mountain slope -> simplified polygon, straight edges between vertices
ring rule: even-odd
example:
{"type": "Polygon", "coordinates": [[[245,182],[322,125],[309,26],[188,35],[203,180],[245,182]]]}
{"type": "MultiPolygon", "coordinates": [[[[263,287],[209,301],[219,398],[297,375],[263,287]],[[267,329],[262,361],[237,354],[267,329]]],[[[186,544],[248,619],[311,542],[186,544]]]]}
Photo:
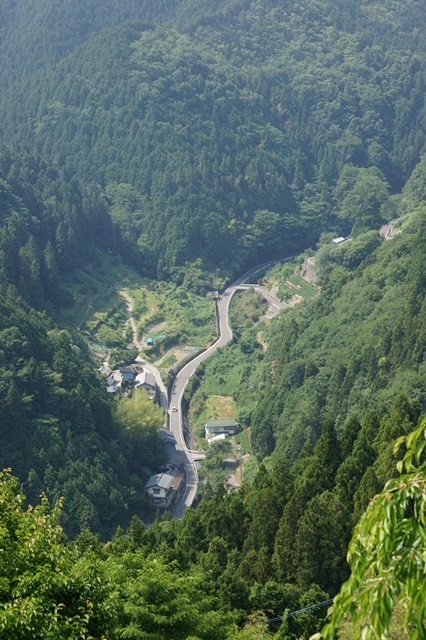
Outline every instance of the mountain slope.
{"type": "MultiPolygon", "coordinates": [[[[83,180],[99,184],[113,201],[116,183],[130,184],[135,204],[123,210],[117,221],[132,237],[132,249],[143,254],[151,247],[159,273],[169,273],[200,256],[209,269],[217,266],[229,272],[259,260],[317,240],[319,227],[361,232],[392,216],[394,204],[388,193],[400,191],[424,149],[424,50],[416,19],[421,20],[425,9],[415,0],[403,4],[387,1],[385,14],[380,3],[371,0],[355,7],[343,3],[290,2],[284,6],[253,0],[249,2],[223,2],[214,7],[189,2],[154,4],[162,26],[124,22],[113,25],[121,16],[113,10],[109,19],[94,20],[101,10],[95,2],[93,27],[53,61],[44,60],[39,71],[32,74],[2,70],[7,88],[0,100],[0,111],[5,139],[29,144],[83,180]],[[369,201],[367,212],[359,203],[369,201]]],[[[130,3],[121,17],[147,17],[153,4],[145,3],[139,15],[130,3]]],[[[14,57],[23,60],[18,43],[14,57]]],[[[46,43],[55,35],[46,33],[46,43]]]]}
{"type": "Polygon", "coordinates": [[[62,275],[86,265],[96,251],[113,245],[113,226],[105,210],[97,205],[88,193],[82,195],[76,182],[68,183],[56,170],[33,157],[2,154],[0,177],[0,468],[11,468],[24,484],[28,498],[34,505],[43,490],[53,500],[64,498],[63,525],[68,535],[75,536],[83,527],[110,536],[118,524],[126,525],[134,512],[140,513],[143,508],[143,480],[162,458],[163,452],[153,423],[138,446],[114,416],[114,405],[89,360],[86,345],[55,326],[45,309],[53,310],[55,305],[72,305],[73,301],[62,287],[62,275]],[[136,469],[139,476],[130,472],[136,469]]]}

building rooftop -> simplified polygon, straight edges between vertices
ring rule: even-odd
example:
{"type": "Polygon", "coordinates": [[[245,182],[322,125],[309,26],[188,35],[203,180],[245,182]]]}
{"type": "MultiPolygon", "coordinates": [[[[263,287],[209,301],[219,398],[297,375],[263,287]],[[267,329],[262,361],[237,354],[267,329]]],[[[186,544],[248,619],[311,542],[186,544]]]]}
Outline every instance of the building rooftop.
{"type": "Polygon", "coordinates": [[[157,431],[160,439],[164,442],[169,442],[176,443],[176,439],[173,433],[163,428],[162,428],[157,431]]]}
{"type": "Polygon", "coordinates": [[[172,488],[177,491],[181,485],[184,479],[184,475],[183,473],[179,473],[174,479],[172,484],[172,488]]]}
{"type": "Polygon", "coordinates": [[[219,419],[217,420],[207,420],[205,425],[207,428],[218,427],[235,427],[237,423],[236,423],[235,419],[219,419]]]}
{"type": "Polygon", "coordinates": [[[122,373],[129,373],[134,374],[134,370],[132,367],[122,366],[124,367],[119,367],[118,371],[119,370],[122,373]]]}
{"type": "Polygon", "coordinates": [[[107,377],[109,377],[112,373],[112,371],[108,365],[103,365],[99,370],[101,373],[107,377]]]}
{"type": "Polygon", "coordinates": [[[155,378],[153,374],[145,370],[144,371],[138,374],[135,379],[135,386],[146,384],[151,387],[155,388],[156,384],[155,378]]]}
{"type": "Polygon", "coordinates": [[[146,483],[144,488],[147,489],[154,487],[162,488],[166,490],[169,489],[175,479],[175,477],[162,472],[161,474],[156,474],[150,477],[146,483]]]}

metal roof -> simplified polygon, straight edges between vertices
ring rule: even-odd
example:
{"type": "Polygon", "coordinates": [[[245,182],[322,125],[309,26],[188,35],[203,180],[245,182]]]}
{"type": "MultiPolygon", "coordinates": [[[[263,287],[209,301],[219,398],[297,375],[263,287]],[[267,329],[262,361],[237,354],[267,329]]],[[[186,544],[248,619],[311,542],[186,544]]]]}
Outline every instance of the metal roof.
{"type": "Polygon", "coordinates": [[[177,491],[182,483],[184,479],[184,475],[185,474],[181,473],[179,475],[175,477],[173,482],[172,484],[172,488],[177,491]]]}
{"type": "Polygon", "coordinates": [[[218,420],[207,420],[206,424],[204,425],[208,428],[217,427],[235,427],[237,423],[234,419],[220,419],[218,420]]]}
{"type": "Polygon", "coordinates": [[[167,430],[162,428],[157,431],[159,437],[163,442],[167,441],[168,442],[176,443],[176,439],[173,433],[167,430]]]}
{"type": "Polygon", "coordinates": [[[225,440],[227,436],[225,433],[221,433],[223,434],[219,434],[210,438],[208,438],[208,443],[209,445],[215,442],[222,441],[220,440],[225,440]]]}
{"type": "Polygon", "coordinates": [[[155,378],[153,374],[145,370],[143,372],[139,373],[136,377],[135,382],[135,386],[146,384],[151,387],[155,388],[156,384],[155,378]]]}
{"type": "Polygon", "coordinates": [[[157,487],[162,488],[166,490],[170,487],[174,480],[174,476],[169,475],[165,473],[160,473],[162,474],[157,474],[150,477],[145,485],[144,489],[148,489],[153,487],[157,487]]]}
{"type": "Polygon", "coordinates": [[[122,373],[130,373],[134,375],[134,373],[135,373],[133,368],[128,366],[122,366],[124,367],[119,367],[118,370],[122,373]]]}

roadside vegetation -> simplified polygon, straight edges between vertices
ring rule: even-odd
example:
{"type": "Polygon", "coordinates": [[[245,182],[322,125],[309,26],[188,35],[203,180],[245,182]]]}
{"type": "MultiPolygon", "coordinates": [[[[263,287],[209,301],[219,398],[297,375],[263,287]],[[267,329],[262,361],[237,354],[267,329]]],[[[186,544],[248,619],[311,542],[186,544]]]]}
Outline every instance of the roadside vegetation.
{"type": "Polygon", "coordinates": [[[424,638],[426,593],[424,421],[426,405],[426,307],[425,294],[426,180],[424,0],[366,0],[214,0],[6,0],[0,3],[0,484],[0,638],[19,640],[158,640],[305,640],[327,622],[327,604],[342,590],[324,638],[424,638]],[[140,350],[165,372],[212,339],[216,330],[210,293],[250,267],[301,251],[319,241],[318,289],[300,279],[303,255],[256,277],[287,306],[280,312],[252,290],[236,295],[232,311],[234,342],[207,361],[190,380],[185,400],[201,434],[206,417],[229,412],[243,428],[241,435],[209,448],[202,472],[204,483],[197,504],[176,521],[169,512],[145,528],[145,482],[165,461],[157,430],[164,416],[146,396],[110,394],[95,368],[109,356],[110,365],[131,363],[140,350]],[[350,235],[354,240],[335,247],[333,237],[350,235]],[[136,339],[127,320],[133,302],[136,339]]]}
{"type": "Polygon", "coordinates": [[[138,353],[135,349],[134,338],[128,318],[129,304],[123,292],[133,301],[133,316],[137,329],[137,341],[142,347],[142,353],[149,360],[156,361],[165,376],[172,366],[198,349],[206,346],[215,337],[216,329],[213,300],[204,294],[199,294],[170,282],[160,282],[141,277],[137,272],[122,263],[118,257],[107,257],[99,252],[85,269],[76,269],[65,282],[68,299],[74,301],[69,306],[58,308],[57,321],[80,335],[87,343],[95,356],[104,359],[111,353],[113,364],[124,364],[133,360],[138,353]]]}
{"type": "MultiPolygon", "coordinates": [[[[235,418],[244,430],[232,439],[232,450],[236,456],[240,446],[245,457],[243,464],[247,469],[246,479],[253,478],[258,462],[249,459],[252,452],[248,428],[258,397],[258,390],[262,385],[260,381],[263,376],[262,365],[270,329],[270,320],[267,316],[269,306],[262,293],[252,288],[234,293],[230,308],[230,322],[233,332],[233,342],[225,348],[218,351],[202,365],[186,393],[186,397],[189,401],[189,411],[191,426],[199,447],[207,451],[209,463],[205,468],[209,478],[215,461],[219,459],[209,452],[207,442],[204,438],[204,426],[207,419],[235,418]]],[[[298,274],[304,257],[300,257],[275,266],[260,273],[259,284],[266,287],[279,297],[279,286],[284,279],[294,283],[301,301],[311,299],[318,293],[318,287],[307,282],[298,274]]],[[[218,462],[220,470],[219,477],[226,477],[226,469],[218,462]]]]}

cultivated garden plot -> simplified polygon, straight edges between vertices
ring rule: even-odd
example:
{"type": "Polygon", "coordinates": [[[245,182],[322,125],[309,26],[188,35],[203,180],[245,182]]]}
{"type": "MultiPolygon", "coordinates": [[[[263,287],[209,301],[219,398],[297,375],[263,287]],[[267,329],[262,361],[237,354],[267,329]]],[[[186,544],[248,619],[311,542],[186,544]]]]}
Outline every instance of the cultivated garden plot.
{"type": "Polygon", "coordinates": [[[206,346],[214,339],[216,330],[213,301],[205,296],[195,294],[173,283],[152,281],[141,277],[131,269],[114,258],[114,270],[99,256],[94,256],[93,266],[75,271],[73,278],[67,284],[68,303],[58,314],[60,323],[81,336],[90,347],[94,356],[104,360],[113,350],[114,362],[123,364],[134,359],[138,351],[130,347],[140,346],[146,359],[158,363],[163,374],[180,361],[206,346]],[[136,325],[136,337],[129,322],[130,313],[136,325]]]}
{"type": "Polygon", "coordinates": [[[84,269],[74,270],[72,277],[66,282],[67,304],[59,309],[57,316],[60,323],[73,331],[77,331],[90,346],[94,348],[96,353],[105,353],[105,349],[118,348],[125,348],[131,340],[131,331],[127,321],[128,317],[125,302],[119,294],[119,286],[134,286],[140,279],[135,272],[122,264],[118,259],[110,258],[108,264],[103,254],[96,254],[93,263],[84,269]]]}
{"type": "Polygon", "coordinates": [[[303,257],[277,265],[259,274],[258,284],[263,288],[259,291],[256,287],[236,292],[233,298],[230,309],[230,318],[234,339],[233,343],[205,362],[201,376],[201,382],[190,399],[190,418],[192,430],[200,447],[206,449],[207,459],[204,465],[205,472],[216,481],[225,478],[227,473],[226,461],[229,456],[234,456],[238,461],[236,478],[241,480],[241,472],[248,479],[256,473],[257,463],[252,455],[249,426],[251,413],[256,403],[258,389],[262,386],[262,358],[268,347],[268,329],[270,322],[268,315],[269,302],[265,300],[262,290],[267,289],[276,299],[287,302],[289,313],[293,305],[312,298],[319,292],[317,287],[303,279],[299,273],[303,257]],[[227,446],[214,443],[214,452],[205,439],[204,426],[207,420],[233,418],[244,428],[241,432],[229,440],[227,446]]]}
{"type": "Polygon", "coordinates": [[[270,292],[275,294],[278,299],[292,306],[303,300],[308,300],[314,297],[318,292],[318,287],[304,279],[299,273],[303,262],[300,258],[299,258],[279,264],[264,273],[262,282],[270,292]]]}

